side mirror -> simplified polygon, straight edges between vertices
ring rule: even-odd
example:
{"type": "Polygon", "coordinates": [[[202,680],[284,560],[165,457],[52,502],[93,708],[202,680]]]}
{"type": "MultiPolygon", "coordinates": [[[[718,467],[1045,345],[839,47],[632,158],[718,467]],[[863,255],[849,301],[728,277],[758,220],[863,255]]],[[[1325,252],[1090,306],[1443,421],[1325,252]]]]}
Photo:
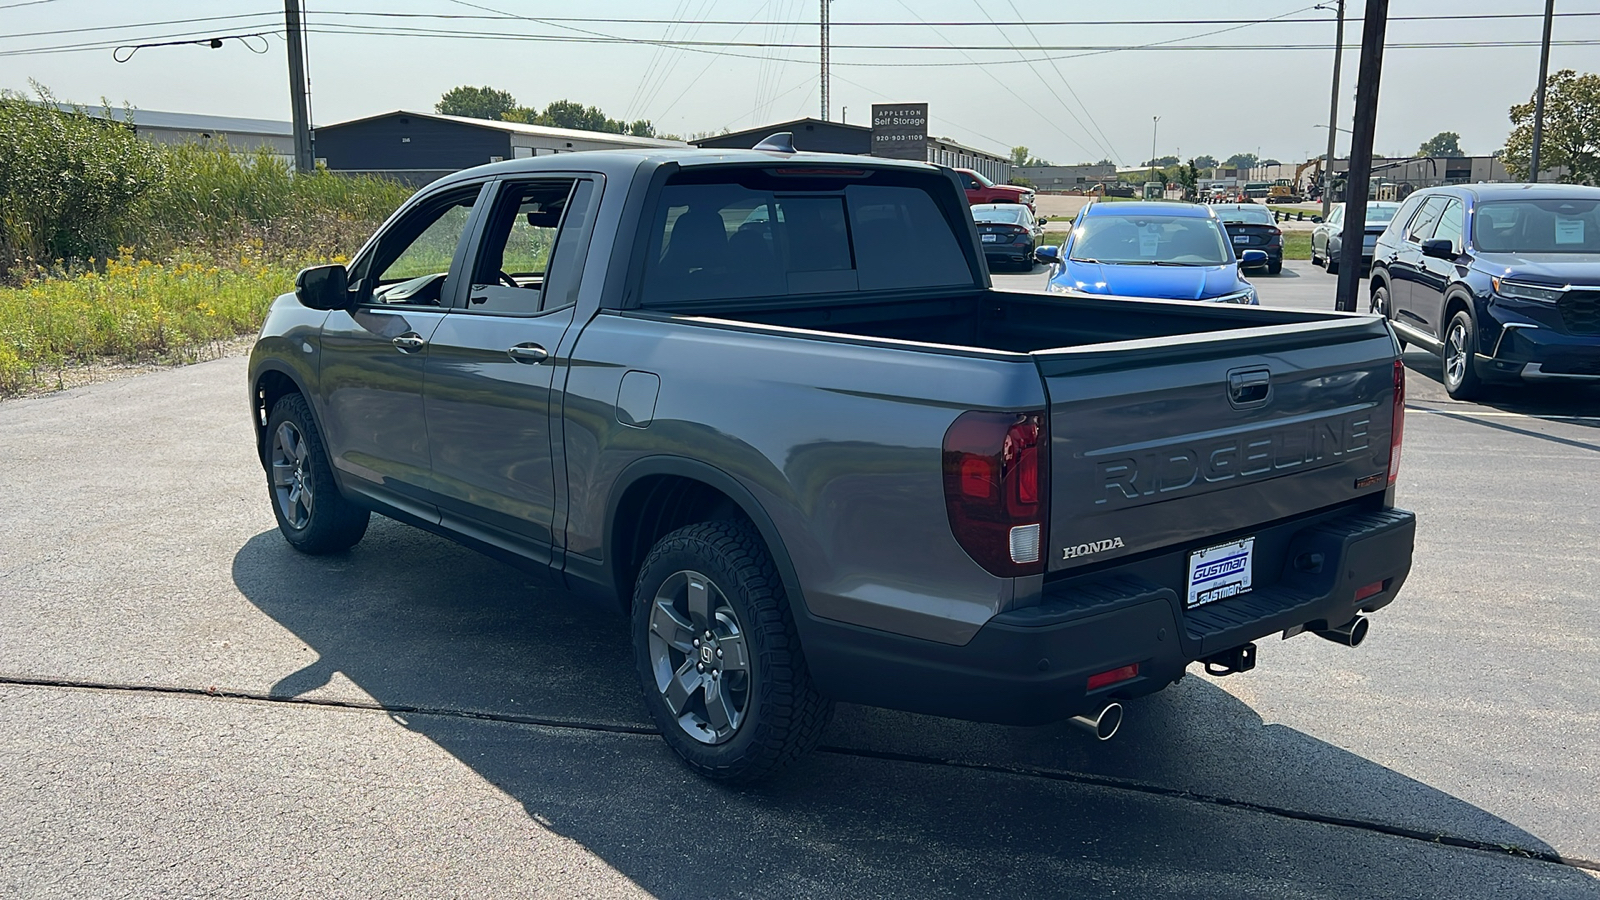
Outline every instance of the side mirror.
{"type": "Polygon", "coordinates": [[[1059,248],[1055,246],[1042,246],[1035,249],[1034,253],[1034,257],[1037,262],[1049,265],[1053,265],[1059,263],[1059,248]]]}
{"type": "Polygon", "coordinates": [[[1443,239],[1424,241],[1421,246],[1422,254],[1427,257],[1450,261],[1454,261],[1458,255],[1451,240],[1443,239]]]}
{"type": "Polygon", "coordinates": [[[1321,215],[1313,215],[1310,220],[1314,223],[1322,223],[1324,220],[1321,215]]]}
{"type": "Polygon", "coordinates": [[[1259,250],[1245,250],[1240,261],[1241,265],[1247,267],[1256,267],[1268,264],[1268,256],[1266,252],[1259,250]]]}
{"type": "Polygon", "coordinates": [[[298,273],[295,280],[295,296],[300,303],[309,308],[321,310],[347,309],[352,303],[348,291],[348,274],[345,268],[339,265],[323,265],[305,268],[298,273]]]}
{"type": "Polygon", "coordinates": [[[1047,217],[1040,216],[1036,220],[1036,222],[1041,225],[1046,224],[1051,220],[1047,217]]]}

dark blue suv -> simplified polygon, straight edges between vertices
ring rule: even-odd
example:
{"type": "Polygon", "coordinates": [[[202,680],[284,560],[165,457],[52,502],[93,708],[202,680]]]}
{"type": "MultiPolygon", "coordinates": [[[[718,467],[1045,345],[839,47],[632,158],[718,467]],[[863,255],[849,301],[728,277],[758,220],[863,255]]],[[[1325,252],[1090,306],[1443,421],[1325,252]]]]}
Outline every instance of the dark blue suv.
{"type": "Polygon", "coordinates": [[[1472,399],[1486,382],[1600,381],[1600,188],[1549,184],[1478,184],[1427,189],[1411,194],[1376,243],[1370,282],[1371,311],[1388,316],[1401,339],[1441,353],[1446,389],[1452,398],[1472,399]]]}

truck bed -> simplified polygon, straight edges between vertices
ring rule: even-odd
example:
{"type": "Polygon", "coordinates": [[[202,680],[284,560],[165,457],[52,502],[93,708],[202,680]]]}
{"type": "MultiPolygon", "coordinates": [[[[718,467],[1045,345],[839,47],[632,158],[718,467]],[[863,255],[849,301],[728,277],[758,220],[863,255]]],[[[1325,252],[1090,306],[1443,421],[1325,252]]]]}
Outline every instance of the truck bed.
{"type": "Polygon", "coordinates": [[[1099,344],[1207,334],[1251,328],[1318,323],[1353,324],[1356,320],[1342,314],[1178,301],[1143,301],[1130,304],[1126,298],[1036,294],[988,290],[946,296],[823,302],[807,302],[785,297],[781,303],[700,303],[674,312],[719,320],[751,323],[858,337],[887,339],[1010,353],[1029,353],[1099,344]]]}
{"type": "Polygon", "coordinates": [[[1055,575],[1167,548],[1248,536],[1272,521],[1355,503],[1387,490],[1396,396],[1396,342],[1379,317],[1187,302],[1016,293],[990,290],[929,298],[834,303],[731,306],[702,310],[696,320],[801,329],[796,338],[913,341],[922,352],[1028,355],[1039,370],[1048,404],[1051,505],[1042,545],[1048,549],[1047,574],[1055,575]]]}

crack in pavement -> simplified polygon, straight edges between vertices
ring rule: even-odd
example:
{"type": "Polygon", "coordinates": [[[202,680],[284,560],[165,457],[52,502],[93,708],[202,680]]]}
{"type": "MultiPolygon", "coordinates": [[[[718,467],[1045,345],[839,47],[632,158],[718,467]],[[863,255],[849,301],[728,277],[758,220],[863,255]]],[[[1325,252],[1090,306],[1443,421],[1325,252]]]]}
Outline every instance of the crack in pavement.
{"type": "MultiPolygon", "coordinates": [[[[959,760],[886,751],[822,745],[816,751],[834,755],[1024,777],[1125,791],[1254,812],[1292,820],[1318,823],[1422,842],[1532,860],[1600,874],[1600,862],[1553,853],[1361,819],[1316,813],[1125,779],[1054,769],[959,760]]],[[[440,707],[426,707],[368,701],[313,698],[213,687],[199,688],[21,676],[0,674],[0,685],[224,699],[473,720],[635,736],[659,736],[659,730],[646,726],[581,721],[502,713],[490,713],[440,707]]]]}

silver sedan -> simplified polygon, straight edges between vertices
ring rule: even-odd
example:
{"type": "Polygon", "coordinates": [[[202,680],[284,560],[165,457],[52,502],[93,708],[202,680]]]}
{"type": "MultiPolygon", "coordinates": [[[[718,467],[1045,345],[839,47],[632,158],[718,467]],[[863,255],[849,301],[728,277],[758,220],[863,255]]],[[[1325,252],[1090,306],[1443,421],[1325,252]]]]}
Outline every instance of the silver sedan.
{"type": "MultiPolygon", "coordinates": [[[[1341,203],[1333,206],[1326,221],[1318,221],[1311,235],[1311,262],[1315,265],[1325,265],[1329,274],[1337,274],[1343,233],[1345,206],[1341,203]]],[[[1366,235],[1363,248],[1363,263],[1370,263],[1372,251],[1377,235],[1382,232],[1399,208],[1399,203],[1383,201],[1369,201],[1366,208],[1366,235]]]]}

